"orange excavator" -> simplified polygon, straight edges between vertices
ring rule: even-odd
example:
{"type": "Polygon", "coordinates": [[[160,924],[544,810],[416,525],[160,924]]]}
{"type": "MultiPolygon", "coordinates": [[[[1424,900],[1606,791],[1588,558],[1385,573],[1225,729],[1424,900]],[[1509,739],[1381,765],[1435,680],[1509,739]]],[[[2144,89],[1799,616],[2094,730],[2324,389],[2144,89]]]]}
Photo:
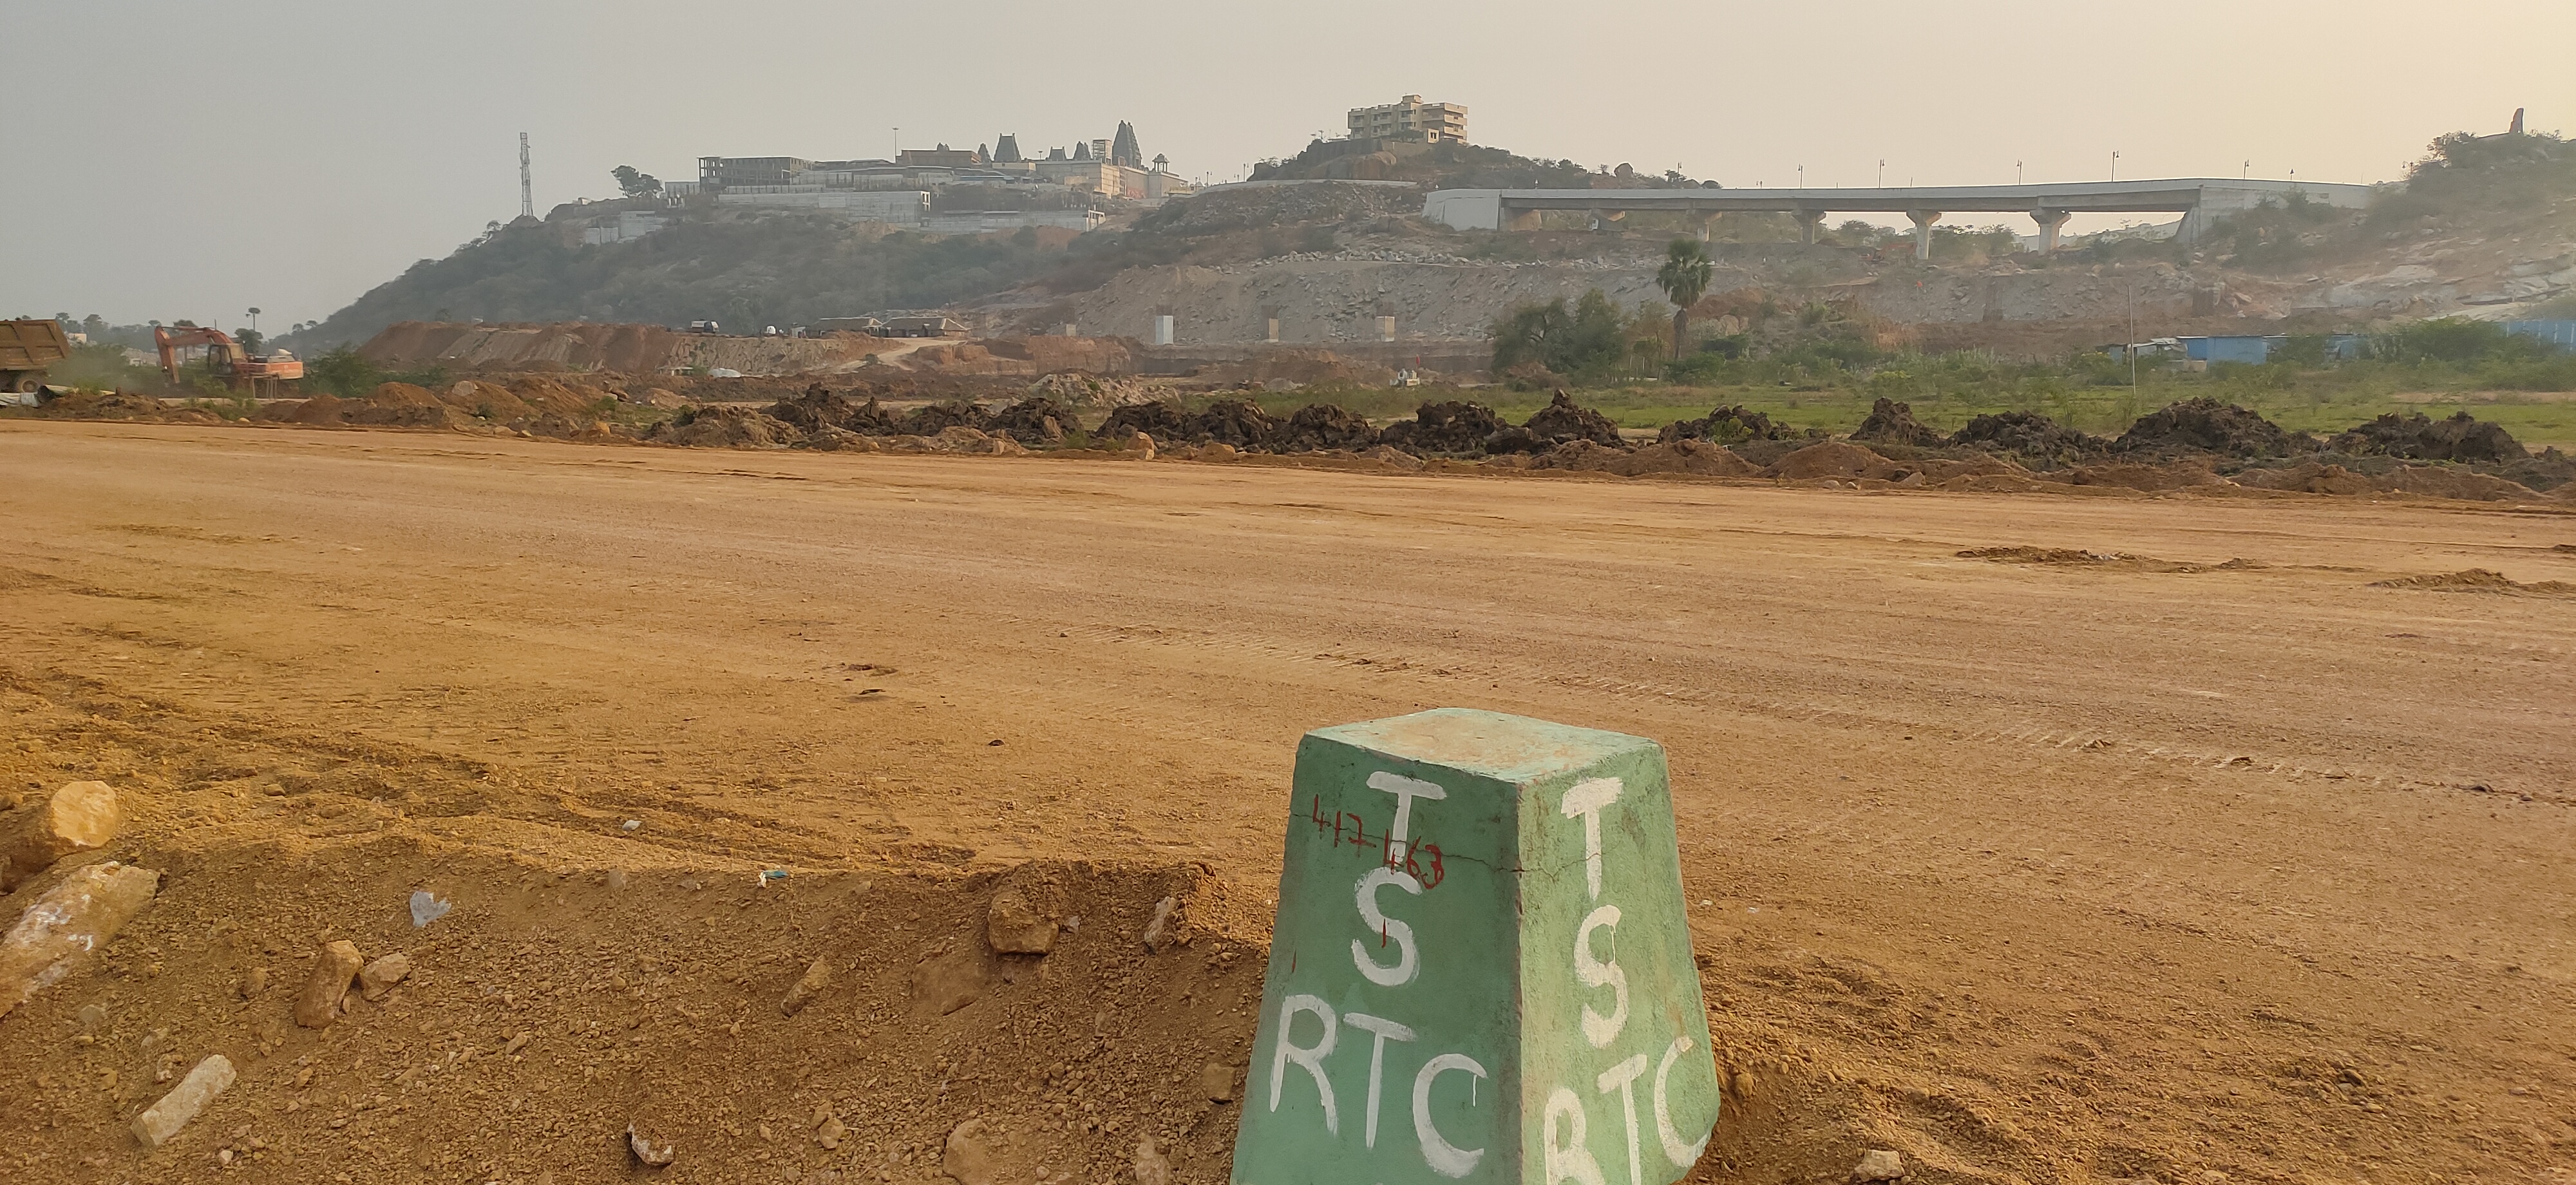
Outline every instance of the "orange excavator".
{"type": "Polygon", "coordinates": [[[269,355],[252,355],[229,335],[217,329],[189,326],[167,327],[156,326],[153,331],[161,368],[174,386],[178,381],[177,350],[204,346],[211,373],[238,390],[255,395],[263,393],[275,394],[281,384],[302,379],[305,365],[283,349],[269,355]]]}

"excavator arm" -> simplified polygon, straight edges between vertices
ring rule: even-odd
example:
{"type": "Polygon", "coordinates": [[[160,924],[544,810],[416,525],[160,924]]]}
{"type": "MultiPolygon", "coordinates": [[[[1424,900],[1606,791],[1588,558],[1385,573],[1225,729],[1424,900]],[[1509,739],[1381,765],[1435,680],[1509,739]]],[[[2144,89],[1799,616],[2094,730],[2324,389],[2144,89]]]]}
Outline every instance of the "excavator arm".
{"type": "Polygon", "coordinates": [[[247,355],[230,336],[216,329],[189,326],[171,327],[154,326],[154,335],[160,366],[168,380],[174,384],[178,381],[176,350],[201,345],[211,347],[211,354],[223,360],[214,367],[217,373],[230,375],[247,355]]]}
{"type": "Polygon", "coordinates": [[[176,351],[193,346],[208,346],[211,370],[239,389],[258,391],[264,379],[274,391],[276,383],[302,379],[303,363],[283,351],[267,356],[252,356],[229,335],[217,329],[189,326],[155,327],[154,336],[162,371],[173,386],[178,383],[176,351]]]}

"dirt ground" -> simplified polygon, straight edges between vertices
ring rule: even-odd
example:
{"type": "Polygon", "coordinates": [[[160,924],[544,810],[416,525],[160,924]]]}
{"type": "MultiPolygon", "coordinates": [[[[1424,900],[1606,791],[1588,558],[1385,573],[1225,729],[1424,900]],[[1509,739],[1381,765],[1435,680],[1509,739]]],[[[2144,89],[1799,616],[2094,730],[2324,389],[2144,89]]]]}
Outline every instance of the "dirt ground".
{"type": "Polygon", "coordinates": [[[84,777],[116,783],[134,819],[112,855],[165,871],[162,894],[93,964],[0,1021],[0,1176],[13,1181],[912,1181],[956,1170],[955,1127],[997,1182],[1134,1182],[1141,1136],[1190,1185],[1223,1181],[1252,1028],[1295,740],[1305,729],[1443,705],[1483,707],[1656,737],[1670,749],[1691,920],[1729,1094],[1699,1180],[1840,1182],[1866,1147],[1900,1149],[1918,1181],[2551,1181],[2576,1168],[2576,876],[2576,599],[2528,590],[2576,578],[2576,515],[2322,498],[2065,497],[1385,475],[1181,463],[643,450],[441,436],[17,422],[1,425],[0,802],[84,777]],[[321,1031],[297,1027],[287,1008],[325,938],[411,955],[415,979],[321,1031]],[[238,1062],[242,1079],[171,1144],[144,1151],[125,1123],[210,1052],[238,1062]],[[996,956],[982,944],[987,899],[1007,883],[1065,926],[1055,954],[996,956]],[[678,1151],[668,1170],[629,1168],[627,1124],[678,1151]],[[2377,582],[2470,569],[2518,581],[2407,589],[2377,582]],[[415,929],[404,899],[424,887],[455,908],[415,929]],[[1181,920],[1151,952],[1140,939],[1165,896],[1181,920]],[[799,1010],[784,1001],[820,965],[825,982],[799,1010]]]}

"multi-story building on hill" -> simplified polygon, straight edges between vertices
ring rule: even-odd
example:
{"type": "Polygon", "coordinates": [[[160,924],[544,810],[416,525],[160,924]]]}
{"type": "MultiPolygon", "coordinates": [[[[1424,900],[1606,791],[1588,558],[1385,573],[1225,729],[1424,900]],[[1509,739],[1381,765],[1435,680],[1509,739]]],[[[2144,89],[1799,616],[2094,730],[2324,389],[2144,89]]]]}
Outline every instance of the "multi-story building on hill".
{"type": "Polygon", "coordinates": [[[1347,113],[1348,136],[1352,139],[1407,139],[1434,142],[1466,142],[1467,108],[1453,103],[1427,103],[1418,95],[1406,95],[1398,103],[1353,109],[1347,113]]]}

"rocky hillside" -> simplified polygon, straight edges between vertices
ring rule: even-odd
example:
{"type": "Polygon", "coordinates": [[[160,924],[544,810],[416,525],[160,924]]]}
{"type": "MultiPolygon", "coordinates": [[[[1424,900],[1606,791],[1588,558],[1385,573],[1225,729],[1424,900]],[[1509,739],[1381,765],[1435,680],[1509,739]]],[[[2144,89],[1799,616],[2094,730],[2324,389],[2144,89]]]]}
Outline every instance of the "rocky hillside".
{"type": "MultiPolygon", "coordinates": [[[[1329,146],[1267,170],[1281,184],[1225,188],[1120,217],[1109,229],[941,238],[855,226],[815,212],[687,210],[675,225],[632,242],[582,246],[581,227],[618,211],[617,203],[560,208],[547,220],[500,228],[442,260],[426,260],[289,344],[308,351],[361,341],[398,321],[611,321],[675,325],[711,316],[736,329],[901,308],[944,307],[988,334],[1053,332],[1070,322],[1083,334],[1146,337],[1157,315],[1171,315],[1185,344],[1259,343],[1274,316],[1286,343],[1373,341],[1390,315],[1399,341],[1474,342],[1516,305],[1599,290],[1625,306],[1661,304],[1652,277],[1666,243],[1683,229],[1638,215],[1608,231],[1460,232],[1420,220],[1418,187],[1354,178],[1329,146]]],[[[1982,347],[2024,356],[2056,355],[2126,335],[2133,314],[2145,334],[2339,331],[2431,316],[2572,316],[2576,299],[2576,147],[2552,135],[2443,136],[2409,179],[2360,212],[2294,202],[2224,221],[2199,245],[2106,236],[2045,258],[2011,249],[2009,235],[1944,228],[1928,267],[1887,232],[1853,223],[1806,248],[1776,218],[1727,218],[1718,227],[1712,299],[1754,294],[1791,307],[1822,303],[1859,308],[1925,347],[1982,347]]],[[[1426,184],[1673,185],[1689,179],[1624,176],[1459,145],[1399,154],[1398,180],[1426,184]]]]}
{"type": "Polygon", "coordinates": [[[717,319],[730,328],[790,325],[892,309],[934,308],[987,295],[1030,279],[1061,263],[1066,232],[1027,231],[1012,235],[941,238],[849,223],[812,211],[694,209],[678,214],[675,224],[633,241],[585,246],[581,232],[587,223],[618,212],[622,202],[559,207],[548,219],[500,227],[440,260],[424,260],[285,344],[307,353],[362,343],[390,325],[405,321],[567,322],[584,320],[684,326],[693,319],[717,319]]]}

